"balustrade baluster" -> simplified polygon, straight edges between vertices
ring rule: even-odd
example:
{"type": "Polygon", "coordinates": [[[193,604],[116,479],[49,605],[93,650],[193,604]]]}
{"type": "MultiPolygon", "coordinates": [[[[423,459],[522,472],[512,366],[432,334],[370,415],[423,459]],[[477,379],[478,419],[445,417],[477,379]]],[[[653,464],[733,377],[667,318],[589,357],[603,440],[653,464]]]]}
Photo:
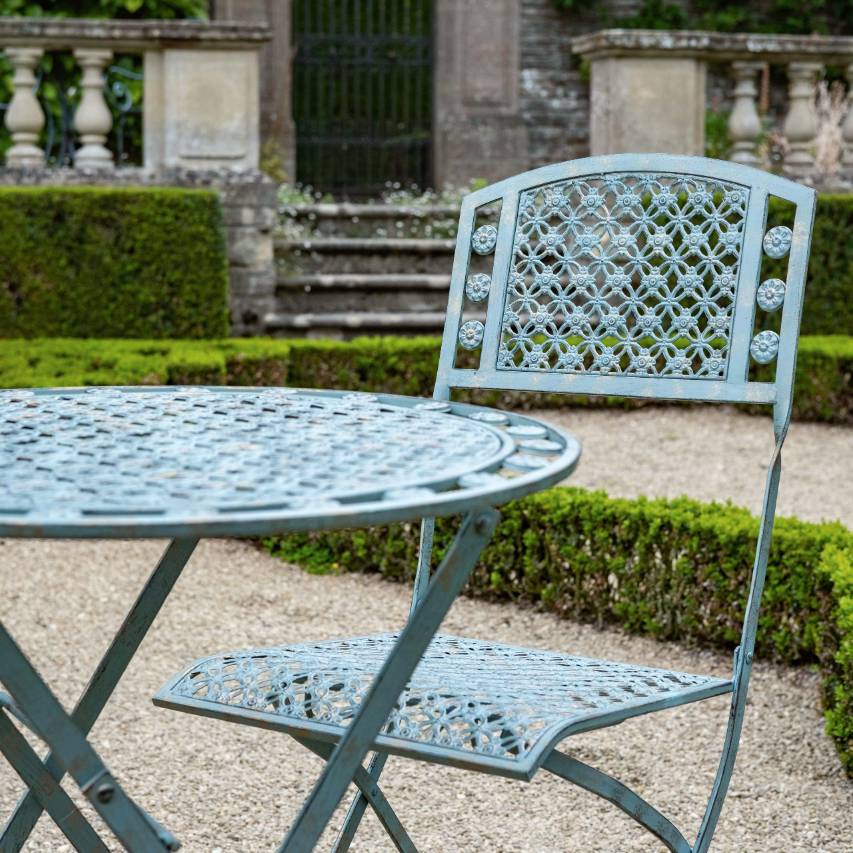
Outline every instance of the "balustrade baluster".
{"type": "Polygon", "coordinates": [[[106,146],[107,137],[112,127],[112,115],[104,96],[104,70],[114,56],[111,50],[84,48],[74,49],[74,56],[82,68],[82,98],[75,114],[75,126],[81,137],[82,147],[75,152],[75,166],[79,168],[99,169],[110,168],[114,165],[113,156],[106,146]]]}
{"type": "Polygon", "coordinates": [[[783,128],[788,144],[788,149],[784,161],[785,172],[792,177],[799,179],[806,179],[812,174],[815,164],[815,148],[818,125],[815,104],[817,78],[823,67],[822,63],[806,62],[793,62],[788,65],[789,95],[789,107],[783,128]]]}
{"type": "Polygon", "coordinates": [[[45,123],[44,115],[35,93],[36,79],[34,71],[43,54],[43,49],[30,47],[6,48],[5,54],[13,68],[13,94],[4,120],[10,133],[13,144],[6,154],[6,161],[9,166],[18,167],[38,167],[44,165],[44,153],[37,145],[39,134],[45,123]]]}
{"type": "Polygon", "coordinates": [[[761,123],[756,106],[757,89],[755,81],[757,72],[762,68],[762,63],[746,62],[732,62],[732,69],[735,80],[734,97],[734,105],[728,121],[728,128],[733,144],[730,160],[752,166],[760,165],[756,151],[757,140],[761,130],[761,123]]]}

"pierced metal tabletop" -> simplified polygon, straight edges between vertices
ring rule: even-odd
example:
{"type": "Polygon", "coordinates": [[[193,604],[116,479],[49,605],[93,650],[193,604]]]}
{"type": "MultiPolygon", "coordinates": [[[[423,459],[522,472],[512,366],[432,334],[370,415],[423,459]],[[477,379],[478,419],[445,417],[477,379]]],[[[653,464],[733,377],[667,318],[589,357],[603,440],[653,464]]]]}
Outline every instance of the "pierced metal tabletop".
{"type": "Polygon", "coordinates": [[[0,391],[0,535],[39,537],[172,537],[263,534],[286,530],[343,527],[465,512],[475,507],[494,506],[559,482],[573,470],[581,451],[578,442],[565,432],[531,418],[477,406],[387,395],[273,388],[132,387],[0,391]]]}

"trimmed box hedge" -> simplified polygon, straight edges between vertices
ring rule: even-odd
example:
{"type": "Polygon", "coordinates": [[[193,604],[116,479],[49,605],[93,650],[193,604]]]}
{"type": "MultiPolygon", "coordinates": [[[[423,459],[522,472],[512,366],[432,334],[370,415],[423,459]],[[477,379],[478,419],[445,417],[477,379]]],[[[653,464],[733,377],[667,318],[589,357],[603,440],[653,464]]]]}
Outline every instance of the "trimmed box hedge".
{"type": "MultiPolygon", "coordinates": [[[[556,488],[504,506],[499,526],[468,582],[467,594],[492,599],[530,602],[565,617],[597,624],[618,624],[630,632],[733,649],[738,643],[759,523],[747,510],[725,504],[706,504],[690,499],[613,499],[603,493],[574,488],[556,488]]],[[[819,662],[822,673],[826,723],[847,772],[853,777],[853,535],[840,524],[813,524],[790,518],[779,518],[774,532],[758,634],[759,653],[772,659],[797,664],[819,662]]],[[[416,561],[419,525],[399,524],[390,527],[287,535],[263,541],[270,553],[314,571],[377,572],[389,579],[411,581],[416,561]]],[[[435,564],[449,547],[456,521],[443,519],[436,524],[435,564]]]]}
{"type": "Polygon", "coordinates": [[[0,244],[3,260],[0,270],[0,337],[207,338],[227,335],[228,271],[221,209],[217,195],[211,191],[165,188],[4,187],[0,188],[0,244]]]}
{"type": "MultiPolygon", "coordinates": [[[[801,330],[804,335],[853,335],[853,241],[850,236],[853,231],[853,194],[820,194],[817,201],[801,330]]],[[[791,225],[790,204],[771,198],[768,210],[768,227],[777,224],[791,225]]],[[[788,258],[775,262],[765,258],[762,270],[762,278],[773,276],[784,278],[788,258]]]]}
{"type": "MultiPolygon", "coordinates": [[[[428,396],[432,394],[440,341],[434,337],[361,338],[347,342],[323,340],[281,340],[257,338],[199,341],[177,340],[81,340],[70,339],[0,340],[0,387],[27,387],[61,385],[146,384],[237,384],[382,390],[389,393],[428,396]]],[[[836,424],[853,424],[853,337],[802,337],[798,356],[794,418],[836,424]]],[[[560,408],[570,406],[616,406],[625,408],[648,405],[647,401],[611,397],[589,398],[566,395],[521,394],[484,391],[466,396],[478,402],[512,408],[560,408]]],[[[760,372],[769,379],[773,367],[764,367],[760,372]]]]}

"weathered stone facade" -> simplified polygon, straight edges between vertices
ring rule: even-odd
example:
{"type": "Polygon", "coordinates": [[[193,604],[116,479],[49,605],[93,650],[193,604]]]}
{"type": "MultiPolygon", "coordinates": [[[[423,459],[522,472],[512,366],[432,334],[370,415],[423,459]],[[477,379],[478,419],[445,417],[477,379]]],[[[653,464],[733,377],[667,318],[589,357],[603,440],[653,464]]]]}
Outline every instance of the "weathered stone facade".
{"type": "Polygon", "coordinates": [[[604,0],[576,10],[560,9],[554,0],[519,0],[521,7],[520,50],[520,110],[529,134],[528,166],[532,167],[587,155],[589,151],[589,78],[571,50],[570,42],[573,37],[601,28],[602,15],[625,16],[635,13],[643,0],[604,0]]]}

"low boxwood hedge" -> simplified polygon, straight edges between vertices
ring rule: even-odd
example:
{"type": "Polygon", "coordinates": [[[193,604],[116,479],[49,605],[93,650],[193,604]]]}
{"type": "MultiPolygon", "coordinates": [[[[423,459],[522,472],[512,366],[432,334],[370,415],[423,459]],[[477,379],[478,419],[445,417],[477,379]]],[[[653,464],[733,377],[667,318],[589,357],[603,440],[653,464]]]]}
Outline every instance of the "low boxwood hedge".
{"type": "MultiPolygon", "coordinates": [[[[577,488],[556,488],[504,506],[501,523],[468,582],[467,593],[491,599],[533,602],[565,617],[600,624],[618,624],[627,630],[669,640],[689,641],[732,649],[739,638],[758,528],[757,519],[744,509],[722,504],[705,504],[689,499],[619,499],[577,488]]],[[[759,654],[788,663],[820,663],[828,733],[833,737],[846,770],[853,777],[853,535],[840,524],[814,524],[783,517],[776,522],[759,627],[759,654]]],[[[376,572],[394,580],[412,580],[418,537],[418,524],[399,524],[391,527],[301,534],[265,539],[269,552],[316,571],[376,572]]],[[[456,522],[443,519],[437,523],[435,559],[440,559],[450,542],[456,522]]]]}
{"type": "Polygon", "coordinates": [[[166,188],[0,187],[0,337],[24,337],[209,338],[227,335],[228,274],[221,209],[216,193],[208,191],[166,188]]]}
{"type": "MultiPolygon", "coordinates": [[[[432,393],[438,358],[439,340],[431,337],[411,338],[361,338],[348,342],[321,340],[230,339],[205,341],[169,340],[76,340],[72,339],[0,340],[0,387],[19,387],[118,384],[240,384],[359,389],[426,396],[432,393]]],[[[836,424],[853,424],[853,337],[802,337],[798,356],[794,418],[836,424]]],[[[510,408],[601,406],[637,407],[645,402],[620,398],[590,398],[562,395],[478,392],[475,401],[510,408]]],[[[761,368],[768,379],[771,368],[761,368]]]]}

